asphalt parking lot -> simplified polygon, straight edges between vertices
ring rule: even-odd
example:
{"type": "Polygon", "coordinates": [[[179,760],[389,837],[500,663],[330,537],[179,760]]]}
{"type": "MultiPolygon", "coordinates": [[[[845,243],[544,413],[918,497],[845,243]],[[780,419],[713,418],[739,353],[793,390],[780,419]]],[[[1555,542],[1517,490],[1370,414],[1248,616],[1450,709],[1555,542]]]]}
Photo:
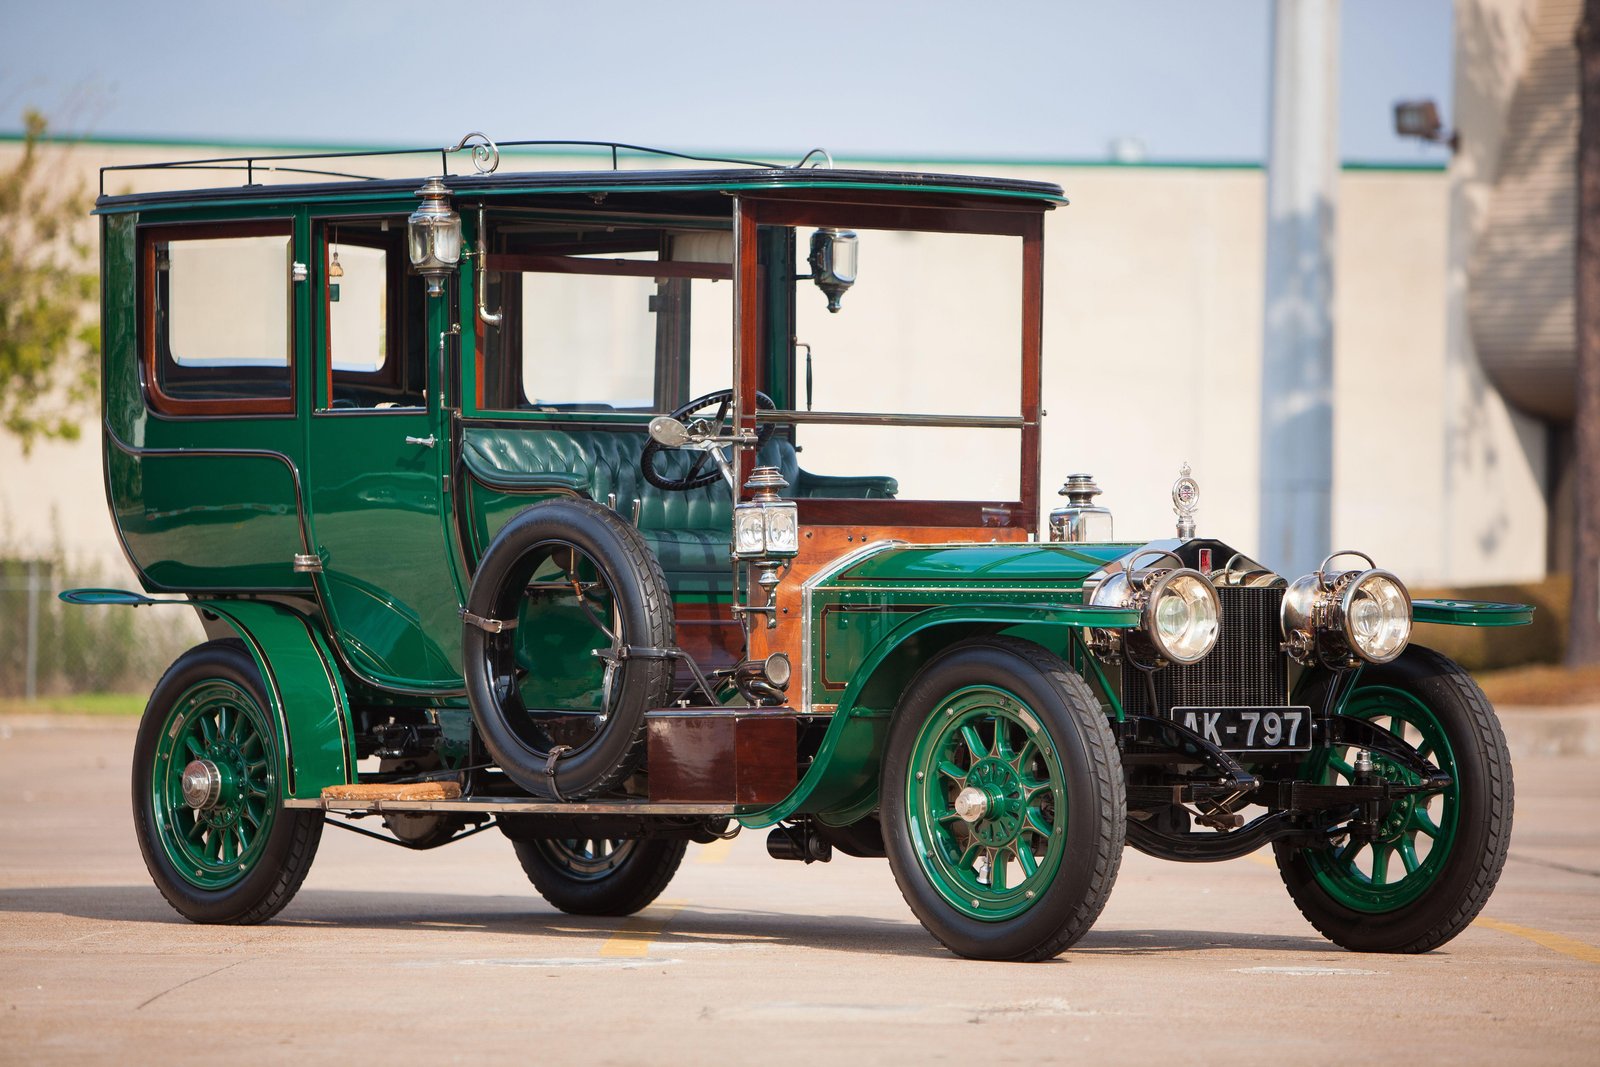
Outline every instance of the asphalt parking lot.
{"type": "Polygon", "coordinates": [[[760,832],[692,851],[660,903],[627,921],[574,919],[551,910],[528,887],[507,843],[493,831],[439,850],[417,854],[329,829],[306,885],[277,921],[253,928],[200,927],[179,920],[148,882],[132,835],[126,780],[134,723],[120,720],[0,717],[0,1063],[445,1062],[517,1059],[552,1063],[821,1062],[843,1054],[873,1062],[1044,1062],[1091,1057],[1098,1062],[1224,1063],[1600,1063],[1600,709],[1559,712],[1507,712],[1519,796],[1510,864],[1482,919],[1453,943],[1424,957],[1347,954],[1323,941],[1297,914],[1264,855],[1203,867],[1166,864],[1129,851],[1108,910],[1081,945],[1046,965],[981,964],[949,956],[911,918],[883,862],[843,858],[810,867],[768,859],[760,832]]]}

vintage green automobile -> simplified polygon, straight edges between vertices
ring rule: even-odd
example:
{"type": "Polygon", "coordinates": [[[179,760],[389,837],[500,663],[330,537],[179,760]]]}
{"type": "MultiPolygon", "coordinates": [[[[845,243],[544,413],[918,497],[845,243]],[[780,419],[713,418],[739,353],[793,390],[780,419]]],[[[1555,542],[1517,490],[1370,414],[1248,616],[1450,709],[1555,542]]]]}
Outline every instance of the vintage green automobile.
{"type": "Polygon", "coordinates": [[[600,147],[611,167],[512,174],[483,135],[427,152],[191,160],[102,173],[104,464],[109,511],[145,593],[76,589],[71,602],[189,605],[212,639],[178,658],[154,689],[135,743],[132,790],[138,840],[157,888],[195,922],[259,923],[283,909],[305,878],[325,825],[376,818],[399,845],[428,849],[498,826],[540,894],[566,912],[622,916],[660,894],[691,843],[765,827],[774,858],[887,857],[906,901],[933,936],[964,957],[1048,959],[1083,937],[1107,902],[1125,844],[1168,860],[1228,860],[1271,844],[1288,891],[1317,930],[1349,949],[1418,953],[1455,937],[1484,906],[1506,858],[1512,814],[1512,771],[1494,711],[1462,668],[1410,640],[1413,623],[1496,626],[1528,622],[1526,606],[1412,600],[1400,580],[1357,552],[1333,555],[1313,574],[1283,576],[1195,528],[1196,482],[1185,467],[1173,489],[1176,537],[1120,541],[1088,475],[1068,479],[1065,503],[1042,520],[1040,395],[1045,213],[1066,202],[1056,185],[981,177],[839,169],[820,151],[791,166],[600,147]],[[173,189],[235,168],[242,185],[173,189]],[[419,160],[428,177],[359,177],[419,160]],[[108,176],[154,188],[105,196],[108,176]]]}

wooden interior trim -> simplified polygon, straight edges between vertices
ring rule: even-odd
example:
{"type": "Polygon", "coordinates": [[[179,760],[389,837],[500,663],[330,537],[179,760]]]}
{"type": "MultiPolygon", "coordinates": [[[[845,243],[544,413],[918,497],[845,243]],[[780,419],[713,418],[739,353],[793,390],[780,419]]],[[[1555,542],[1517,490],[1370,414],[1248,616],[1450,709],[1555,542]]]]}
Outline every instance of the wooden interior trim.
{"type": "MultiPolygon", "coordinates": [[[[734,201],[734,220],[735,262],[739,271],[734,294],[735,348],[736,371],[734,382],[738,395],[738,423],[733,429],[742,436],[756,434],[756,396],[760,381],[761,325],[760,310],[762,303],[758,221],[740,197],[734,201]]],[[[749,493],[743,488],[755,461],[755,449],[746,447],[733,448],[736,500],[748,499],[749,493]]]]}
{"type": "Polygon", "coordinates": [[[715,280],[731,280],[732,266],[720,263],[654,260],[596,259],[570,256],[491,253],[486,258],[486,266],[489,271],[625,276],[656,278],[682,277],[715,280]]]}
{"type": "Polygon", "coordinates": [[[1029,219],[1023,235],[1023,256],[1021,326],[1021,409],[1024,422],[1020,447],[1021,495],[1025,526],[1037,535],[1040,510],[1042,436],[1041,431],[1043,287],[1043,216],[1039,215],[1029,219]]]}
{"type": "Polygon", "coordinates": [[[802,525],[828,525],[869,524],[875,526],[907,526],[981,529],[993,532],[1009,528],[1031,529],[1026,504],[1021,501],[960,501],[881,499],[803,498],[796,501],[799,520],[802,525]]]}
{"type": "Polygon", "coordinates": [[[895,229],[1021,237],[1027,232],[1030,220],[1042,219],[1043,205],[1003,210],[980,208],[789,199],[752,196],[742,201],[760,225],[795,226],[831,226],[870,229],[895,229]]]}

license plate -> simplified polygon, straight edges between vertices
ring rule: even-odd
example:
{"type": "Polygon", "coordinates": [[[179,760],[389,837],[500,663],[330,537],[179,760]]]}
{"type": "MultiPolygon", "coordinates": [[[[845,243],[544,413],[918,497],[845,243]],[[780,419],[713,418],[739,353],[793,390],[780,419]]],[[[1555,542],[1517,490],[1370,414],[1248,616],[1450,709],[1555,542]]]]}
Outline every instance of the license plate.
{"type": "Polygon", "coordinates": [[[1278,707],[1174,707],[1171,715],[1177,723],[1193,731],[1225,751],[1234,752],[1266,752],[1305,751],[1311,749],[1311,708],[1302,706],[1278,707]]]}

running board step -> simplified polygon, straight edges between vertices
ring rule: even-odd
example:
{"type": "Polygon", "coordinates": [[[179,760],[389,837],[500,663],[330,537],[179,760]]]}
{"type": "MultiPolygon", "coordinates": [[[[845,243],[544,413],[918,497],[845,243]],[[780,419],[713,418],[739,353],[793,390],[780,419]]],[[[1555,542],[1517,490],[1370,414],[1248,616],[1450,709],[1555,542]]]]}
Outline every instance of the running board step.
{"type": "Polygon", "coordinates": [[[461,795],[460,783],[450,781],[410,783],[360,783],[330,786],[323,789],[321,796],[326,800],[438,801],[459,799],[461,795]]]}
{"type": "Polygon", "coordinates": [[[600,800],[562,803],[529,798],[479,797],[470,796],[447,799],[387,799],[372,797],[336,797],[327,795],[332,789],[347,790],[355,786],[329,787],[321,797],[284,800],[284,808],[347,812],[483,812],[508,814],[686,816],[691,817],[736,815],[739,806],[729,803],[666,803],[629,800],[600,800]]]}

